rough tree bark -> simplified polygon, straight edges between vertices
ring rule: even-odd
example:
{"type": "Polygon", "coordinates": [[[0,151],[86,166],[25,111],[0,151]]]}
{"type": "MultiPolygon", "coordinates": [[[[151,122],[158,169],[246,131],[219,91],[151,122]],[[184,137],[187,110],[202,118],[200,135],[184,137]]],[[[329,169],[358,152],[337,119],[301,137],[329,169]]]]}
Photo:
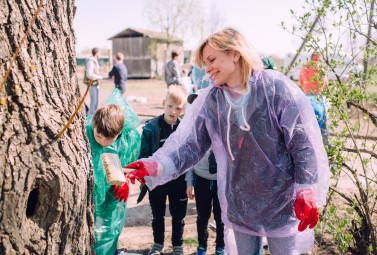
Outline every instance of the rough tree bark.
{"type": "MultiPolygon", "coordinates": [[[[56,140],[55,136],[61,129],[78,104],[80,97],[78,82],[76,75],[75,50],[75,39],[73,27],[74,7],[74,0],[44,0],[43,6],[21,51],[13,65],[12,70],[3,90],[0,95],[0,254],[92,254],[93,234],[92,207],[92,174],[89,149],[85,133],[84,118],[84,109],[80,110],[74,121],[61,138],[56,140]]],[[[0,0],[0,75],[2,79],[14,53],[41,0],[0,0]]]]}

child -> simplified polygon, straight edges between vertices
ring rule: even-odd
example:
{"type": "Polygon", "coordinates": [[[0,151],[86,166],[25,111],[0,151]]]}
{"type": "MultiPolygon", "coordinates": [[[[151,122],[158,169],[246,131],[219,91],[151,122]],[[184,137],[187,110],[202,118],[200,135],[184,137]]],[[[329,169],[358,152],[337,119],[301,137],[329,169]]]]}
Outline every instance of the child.
{"type": "Polygon", "coordinates": [[[189,95],[197,91],[195,84],[193,84],[191,78],[188,76],[186,68],[182,70],[182,75],[181,80],[182,84],[185,88],[187,92],[188,96],[189,95]]]}
{"type": "Polygon", "coordinates": [[[331,147],[329,143],[328,138],[329,134],[327,126],[326,105],[326,100],[322,93],[323,89],[328,86],[328,80],[324,72],[321,67],[320,61],[320,57],[317,53],[313,53],[310,60],[303,66],[300,72],[299,79],[299,84],[305,94],[308,98],[313,108],[317,118],[318,124],[319,125],[324,143],[326,146],[331,147]]]}
{"type": "Polygon", "coordinates": [[[141,159],[126,166],[135,169],[127,175],[132,180],[145,180],[150,190],[183,174],[203,158],[210,147],[216,156],[217,166],[218,193],[224,225],[225,246],[227,254],[262,254],[261,237],[267,237],[271,255],[283,254],[288,255],[305,253],[311,250],[314,240],[314,231],[306,228],[314,228],[318,221],[318,206],[325,204],[330,174],[327,157],[313,110],[308,100],[296,84],[279,72],[272,70],[264,70],[262,62],[255,52],[250,48],[242,34],[231,28],[227,28],[212,35],[201,44],[197,51],[196,61],[198,65],[205,65],[207,74],[211,77],[212,84],[201,93],[190,108],[177,131],[165,142],[164,146],[147,159],[141,159]]]}
{"type": "Polygon", "coordinates": [[[122,91],[120,93],[124,94],[126,90],[126,84],[128,73],[127,67],[125,66],[124,61],[124,56],[122,53],[118,52],[115,57],[116,62],[112,69],[109,73],[109,78],[114,78],[115,87],[122,91]]]}
{"type": "MultiPolygon", "coordinates": [[[[199,244],[196,255],[205,255],[207,251],[208,229],[208,223],[211,213],[212,207],[216,226],[216,246],[215,255],[224,255],[224,225],[221,219],[221,210],[217,193],[217,165],[216,160],[212,151],[208,151],[200,162],[196,164],[193,168],[186,173],[187,193],[188,199],[196,199],[197,217],[197,226],[198,240],[199,244]],[[195,191],[195,196],[193,193],[193,188],[195,191]]],[[[187,100],[190,104],[194,101],[198,94],[191,94],[187,100]]]]}
{"type": "Polygon", "coordinates": [[[260,60],[263,62],[265,70],[266,69],[269,69],[274,70],[278,69],[276,67],[276,65],[272,59],[267,57],[265,57],[260,60]]]}
{"type": "Polygon", "coordinates": [[[205,68],[197,67],[199,66],[194,65],[192,69],[192,78],[193,82],[196,86],[197,90],[203,89],[209,86],[209,80],[206,76],[205,68]]]}
{"type": "MultiPolygon", "coordinates": [[[[152,211],[152,224],[154,240],[154,244],[148,255],[160,255],[164,246],[164,233],[165,231],[164,218],[166,207],[166,199],[168,196],[169,202],[169,208],[172,218],[172,237],[173,253],[176,255],[183,255],[183,241],[184,219],[186,215],[187,203],[185,175],[183,175],[174,180],[168,182],[149,192],[149,198],[152,211]]],[[[143,128],[141,146],[140,157],[146,157],[150,156],[162,146],[167,138],[175,131],[180,123],[179,117],[184,111],[186,102],[187,94],[183,86],[179,85],[170,85],[164,103],[164,114],[148,121],[143,128]]]]}
{"type": "Polygon", "coordinates": [[[112,255],[116,253],[118,238],[124,226],[126,218],[126,202],[118,202],[114,196],[113,187],[107,181],[102,161],[100,157],[102,153],[114,153],[119,155],[122,166],[137,159],[140,149],[140,136],[132,121],[128,121],[131,116],[125,116],[125,112],[118,106],[114,104],[110,104],[102,107],[97,110],[94,115],[87,118],[86,132],[90,143],[94,173],[94,190],[93,194],[94,208],[95,234],[95,238],[94,249],[97,254],[107,254],[112,255]]]}

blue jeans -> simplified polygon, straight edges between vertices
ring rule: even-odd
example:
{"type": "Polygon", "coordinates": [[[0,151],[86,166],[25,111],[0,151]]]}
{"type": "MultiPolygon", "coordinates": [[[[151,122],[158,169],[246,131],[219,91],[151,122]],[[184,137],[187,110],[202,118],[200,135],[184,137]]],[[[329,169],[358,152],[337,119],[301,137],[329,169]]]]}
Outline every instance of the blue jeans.
{"type": "MultiPolygon", "coordinates": [[[[262,255],[263,253],[262,241],[262,237],[254,236],[240,232],[234,231],[235,238],[238,251],[238,255],[262,255]]],[[[300,255],[296,248],[295,241],[295,235],[291,236],[278,238],[274,237],[267,237],[268,245],[269,250],[271,255],[300,255]]]]}
{"type": "Polygon", "coordinates": [[[98,85],[96,86],[91,86],[89,89],[90,99],[90,103],[88,115],[89,116],[93,115],[97,108],[98,108],[99,102],[99,87],[98,85]]]}

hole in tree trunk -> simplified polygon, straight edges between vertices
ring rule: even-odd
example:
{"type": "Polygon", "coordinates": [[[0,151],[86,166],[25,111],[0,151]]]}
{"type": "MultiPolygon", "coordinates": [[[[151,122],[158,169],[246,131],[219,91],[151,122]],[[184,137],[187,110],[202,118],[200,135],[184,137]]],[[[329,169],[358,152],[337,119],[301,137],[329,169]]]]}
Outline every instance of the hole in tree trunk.
{"type": "Polygon", "coordinates": [[[26,212],[26,216],[29,217],[33,216],[35,213],[38,203],[39,192],[38,189],[34,189],[30,192],[27,204],[26,212]]]}
{"type": "Polygon", "coordinates": [[[32,221],[36,224],[42,229],[47,230],[53,223],[58,222],[62,209],[60,191],[60,184],[59,179],[52,175],[47,174],[38,178],[37,178],[29,194],[26,206],[26,215],[28,219],[32,221]]]}

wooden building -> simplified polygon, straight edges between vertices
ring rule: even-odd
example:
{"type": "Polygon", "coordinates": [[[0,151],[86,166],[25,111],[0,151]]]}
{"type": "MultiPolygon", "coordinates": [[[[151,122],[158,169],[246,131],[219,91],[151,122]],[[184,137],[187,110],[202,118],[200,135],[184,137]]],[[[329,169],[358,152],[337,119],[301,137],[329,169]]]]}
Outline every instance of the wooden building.
{"type": "Polygon", "coordinates": [[[118,52],[124,53],[125,59],[125,65],[127,66],[129,78],[151,78],[164,75],[164,66],[166,62],[170,60],[172,51],[183,52],[183,41],[175,37],[168,40],[166,34],[157,32],[139,29],[127,28],[127,29],[113,36],[108,40],[112,40],[112,51],[114,56],[118,52]]]}

